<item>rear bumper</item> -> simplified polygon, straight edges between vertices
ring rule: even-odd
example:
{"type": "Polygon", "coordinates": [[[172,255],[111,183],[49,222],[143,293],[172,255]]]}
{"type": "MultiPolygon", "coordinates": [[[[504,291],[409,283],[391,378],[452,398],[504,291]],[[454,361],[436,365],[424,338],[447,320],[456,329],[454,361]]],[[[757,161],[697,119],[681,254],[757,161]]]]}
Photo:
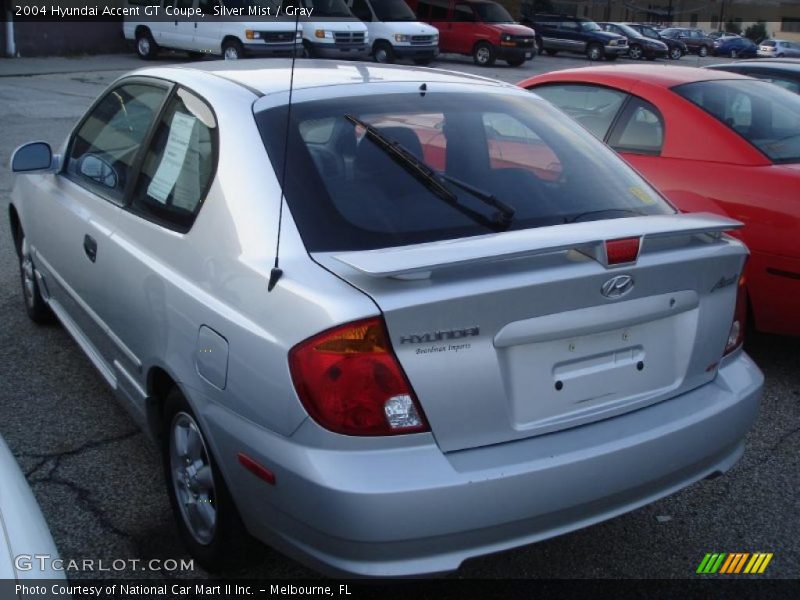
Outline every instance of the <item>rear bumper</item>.
{"type": "Polygon", "coordinates": [[[212,404],[205,418],[245,524],[253,534],[281,550],[325,571],[372,576],[403,576],[455,570],[466,559],[539,541],[608,519],[664,497],[710,475],[728,470],[742,456],[744,435],[756,419],[763,381],[762,373],[742,351],[727,359],[713,382],[680,396],[615,418],[525,440],[443,455],[428,434],[415,435],[416,445],[409,446],[409,439],[381,439],[382,448],[375,450],[376,439],[347,438],[339,449],[318,448],[302,440],[314,440],[315,424],[307,420],[290,439],[277,437],[212,404]],[[276,473],[277,485],[268,486],[234,463],[237,451],[244,451],[276,473]]]}

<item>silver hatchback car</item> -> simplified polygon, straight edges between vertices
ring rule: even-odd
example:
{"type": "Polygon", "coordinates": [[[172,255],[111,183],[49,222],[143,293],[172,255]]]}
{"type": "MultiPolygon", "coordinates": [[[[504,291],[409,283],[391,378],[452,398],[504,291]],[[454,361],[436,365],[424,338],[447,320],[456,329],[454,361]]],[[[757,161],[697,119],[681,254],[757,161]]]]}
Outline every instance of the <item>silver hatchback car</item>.
{"type": "Polygon", "coordinates": [[[467,558],[535,542],[613,517],[729,469],[743,453],[743,437],[756,418],[763,378],[741,347],[743,318],[740,276],[748,251],[724,232],[741,224],[718,216],[680,214],[618,157],[565,115],[529,92],[490,80],[437,70],[298,60],[290,96],[290,62],[277,60],[148,68],[120,78],[91,107],[56,155],[41,141],[16,150],[10,215],[27,311],[38,322],[54,313],[146,430],[162,443],[168,490],[183,538],[198,561],[212,569],[233,558],[248,534],[325,571],[375,576],[397,576],[454,570],[467,558]]]}

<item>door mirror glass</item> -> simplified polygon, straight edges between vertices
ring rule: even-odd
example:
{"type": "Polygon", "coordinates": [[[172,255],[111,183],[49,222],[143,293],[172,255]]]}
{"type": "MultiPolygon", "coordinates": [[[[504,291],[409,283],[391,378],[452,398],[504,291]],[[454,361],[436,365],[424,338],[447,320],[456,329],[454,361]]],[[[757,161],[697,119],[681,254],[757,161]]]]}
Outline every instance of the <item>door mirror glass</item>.
{"type": "Polygon", "coordinates": [[[100,184],[112,189],[116,188],[118,181],[118,177],[113,165],[94,154],[87,154],[81,158],[79,170],[80,174],[100,184]]]}
{"type": "Polygon", "coordinates": [[[12,156],[11,167],[13,172],[27,172],[45,170],[50,169],[52,164],[52,151],[50,145],[45,142],[32,142],[19,147],[12,156]]]}

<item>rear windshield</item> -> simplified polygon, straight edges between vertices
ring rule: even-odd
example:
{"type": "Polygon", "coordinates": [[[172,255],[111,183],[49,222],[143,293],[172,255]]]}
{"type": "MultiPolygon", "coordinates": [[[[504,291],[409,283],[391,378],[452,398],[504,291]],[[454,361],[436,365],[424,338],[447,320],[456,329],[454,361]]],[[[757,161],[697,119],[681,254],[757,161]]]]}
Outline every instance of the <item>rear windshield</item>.
{"type": "Polygon", "coordinates": [[[733,130],[759,150],[775,163],[791,163],[800,162],[800,96],[765,81],[749,80],[730,80],[726,81],[705,81],[686,84],[672,88],[675,92],[703,109],[733,130]]]}
{"type": "Polygon", "coordinates": [[[774,47],[776,46],[776,42],[772,40],[762,41],[761,44],[763,46],[770,47],[774,47]]]}
{"type": "Polygon", "coordinates": [[[577,221],[672,213],[673,209],[617,156],[562,113],[539,99],[514,94],[443,92],[433,93],[404,93],[341,98],[293,104],[287,144],[286,131],[287,111],[285,106],[262,111],[255,116],[278,180],[283,172],[285,143],[287,151],[285,197],[307,248],[310,252],[372,249],[494,233],[499,210],[484,201],[489,194],[516,212],[503,229],[516,230],[577,221]],[[457,200],[461,211],[393,159],[351,118],[368,124],[448,178],[438,180],[457,200]],[[474,195],[476,188],[485,197],[483,202],[474,195]],[[471,187],[470,193],[452,181],[471,187]]]}

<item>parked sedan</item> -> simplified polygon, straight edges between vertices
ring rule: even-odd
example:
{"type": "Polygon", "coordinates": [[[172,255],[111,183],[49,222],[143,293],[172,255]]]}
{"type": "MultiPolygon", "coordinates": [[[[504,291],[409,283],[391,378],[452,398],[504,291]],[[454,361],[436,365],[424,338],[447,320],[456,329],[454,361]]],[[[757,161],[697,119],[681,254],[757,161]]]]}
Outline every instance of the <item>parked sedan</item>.
{"type": "Polygon", "coordinates": [[[741,224],[717,215],[681,215],[614,153],[551,105],[511,85],[442,71],[333,62],[263,60],[148,68],[118,79],[85,114],[55,157],[46,143],[33,143],[16,150],[10,214],[28,314],[37,322],[53,312],[140,422],[161,440],[167,486],[182,537],[198,562],[212,569],[237,557],[236,546],[248,538],[239,528],[322,569],[364,575],[405,575],[452,570],[467,558],[541,540],[612,517],[729,469],[742,454],[745,434],[756,417],[763,376],[741,348],[744,309],[740,277],[748,251],[738,240],[721,234],[741,224]]]}
{"type": "Polygon", "coordinates": [[[622,23],[601,23],[597,23],[606,31],[627,37],[628,43],[628,57],[634,60],[638,60],[645,58],[648,60],[654,60],[657,58],[665,58],[668,54],[668,48],[666,44],[660,41],[646,37],[634,29],[622,23]]]}
{"type": "Polygon", "coordinates": [[[658,29],[647,24],[633,23],[626,23],[624,24],[638,32],[645,37],[662,42],[667,45],[669,58],[673,60],[678,60],[688,53],[688,48],[684,42],[676,38],[675,39],[661,36],[658,29]]]}
{"type": "Polygon", "coordinates": [[[757,54],[759,58],[800,58],[800,42],[795,42],[786,40],[774,39],[768,39],[760,42],[757,54]]]}
{"type": "Polygon", "coordinates": [[[747,270],[747,290],[756,329],[767,332],[800,336],[800,245],[796,242],[800,224],[800,97],[768,83],[735,74],[675,66],[654,71],[632,65],[615,69],[586,68],[554,72],[525,80],[521,85],[556,104],[619,152],[682,211],[705,211],[729,215],[747,224],[738,234],[752,251],[747,270]]]}
{"type": "Polygon", "coordinates": [[[715,56],[726,56],[733,59],[738,58],[755,58],[757,55],[758,47],[751,39],[735,36],[737,37],[722,37],[715,40],[712,52],[715,56]]]}
{"type": "Polygon", "coordinates": [[[14,457],[2,437],[0,437],[0,584],[13,582],[15,580],[65,580],[63,569],[54,569],[59,563],[59,555],[48,527],[44,519],[36,499],[14,457]]]}
{"type": "Polygon", "coordinates": [[[705,34],[702,30],[691,28],[669,28],[661,31],[660,36],[681,41],[685,43],[690,51],[702,57],[706,56],[712,51],[714,40],[705,34]]]}
{"type": "Polygon", "coordinates": [[[778,60],[768,60],[764,59],[745,63],[738,62],[725,64],[711,65],[705,68],[716,70],[737,73],[765,80],[800,95],[800,61],[790,59],[778,60]]]}

